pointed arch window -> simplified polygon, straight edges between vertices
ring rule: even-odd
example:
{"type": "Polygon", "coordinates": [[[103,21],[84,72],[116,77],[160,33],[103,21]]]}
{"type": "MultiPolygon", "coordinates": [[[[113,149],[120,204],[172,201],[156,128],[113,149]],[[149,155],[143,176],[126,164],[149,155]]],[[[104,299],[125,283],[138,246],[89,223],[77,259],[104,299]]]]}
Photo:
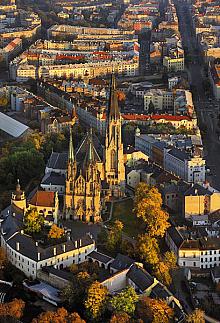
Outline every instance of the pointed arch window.
{"type": "Polygon", "coordinates": [[[111,169],[116,169],[116,152],[117,151],[113,150],[111,152],[111,169]]]}

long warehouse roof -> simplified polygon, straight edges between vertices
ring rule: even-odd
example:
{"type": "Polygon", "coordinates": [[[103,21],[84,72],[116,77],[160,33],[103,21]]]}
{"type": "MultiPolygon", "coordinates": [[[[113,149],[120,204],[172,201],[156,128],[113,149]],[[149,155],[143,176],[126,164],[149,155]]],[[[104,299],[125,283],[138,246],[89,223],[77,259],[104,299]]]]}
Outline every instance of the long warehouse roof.
{"type": "Polygon", "coordinates": [[[1,130],[16,138],[20,137],[23,133],[29,129],[29,127],[3,113],[0,112],[0,130],[1,130]]]}

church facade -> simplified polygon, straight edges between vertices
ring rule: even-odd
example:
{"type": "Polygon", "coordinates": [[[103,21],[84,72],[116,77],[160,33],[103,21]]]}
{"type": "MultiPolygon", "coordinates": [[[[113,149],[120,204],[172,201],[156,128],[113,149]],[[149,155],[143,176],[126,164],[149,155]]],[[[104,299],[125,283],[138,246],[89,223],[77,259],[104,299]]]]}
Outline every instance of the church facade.
{"type": "Polygon", "coordinates": [[[121,125],[122,121],[118,103],[118,101],[115,76],[113,74],[111,82],[110,93],[107,114],[107,122],[104,148],[101,144],[98,139],[92,131],[88,132],[75,153],[73,147],[72,134],[70,130],[70,139],[67,166],[66,185],[64,200],[64,211],[66,219],[76,219],[88,222],[97,222],[101,220],[101,213],[105,200],[111,197],[118,197],[123,196],[125,183],[125,172],[121,125]]]}

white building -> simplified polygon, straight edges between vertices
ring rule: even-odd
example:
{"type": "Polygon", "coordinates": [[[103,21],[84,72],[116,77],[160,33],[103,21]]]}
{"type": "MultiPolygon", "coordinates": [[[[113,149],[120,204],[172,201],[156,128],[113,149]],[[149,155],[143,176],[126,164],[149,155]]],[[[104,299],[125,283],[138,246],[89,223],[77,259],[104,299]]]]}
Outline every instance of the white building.
{"type": "Polygon", "coordinates": [[[202,269],[213,268],[220,265],[220,239],[217,237],[212,237],[196,238],[186,239],[183,232],[181,232],[181,228],[170,227],[167,231],[165,239],[170,249],[176,254],[179,266],[182,267],[195,268],[202,269]]]}
{"type": "Polygon", "coordinates": [[[154,106],[155,110],[166,110],[170,108],[173,108],[173,94],[171,91],[167,91],[158,89],[151,89],[151,90],[145,93],[144,96],[144,109],[147,110],[148,110],[150,102],[152,102],[154,106]]]}
{"type": "Polygon", "coordinates": [[[173,58],[168,56],[165,56],[163,59],[163,66],[165,66],[168,72],[172,71],[174,72],[179,71],[183,71],[184,69],[184,57],[177,57],[173,58]]]}
{"type": "Polygon", "coordinates": [[[198,156],[193,156],[186,152],[182,150],[175,148],[171,148],[173,149],[164,149],[164,169],[172,173],[190,183],[195,183],[199,182],[201,183],[205,181],[205,161],[202,157],[198,156]]]}
{"type": "Polygon", "coordinates": [[[75,263],[77,264],[85,261],[87,256],[91,252],[95,250],[95,242],[89,234],[83,236],[79,239],[74,241],[68,236],[64,242],[53,245],[47,245],[35,240],[29,235],[25,234],[23,230],[23,211],[16,209],[12,206],[3,211],[0,224],[1,228],[1,245],[6,251],[8,260],[16,267],[20,270],[27,276],[35,279],[39,270],[47,266],[52,266],[61,269],[75,263]]]}

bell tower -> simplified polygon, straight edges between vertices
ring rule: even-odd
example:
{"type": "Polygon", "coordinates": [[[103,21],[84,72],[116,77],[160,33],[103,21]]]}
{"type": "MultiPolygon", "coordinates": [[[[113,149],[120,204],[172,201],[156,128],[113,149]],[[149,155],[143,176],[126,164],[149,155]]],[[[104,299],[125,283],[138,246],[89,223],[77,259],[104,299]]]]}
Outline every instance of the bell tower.
{"type": "Polygon", "coordinates": [[[125,172],[124,161],[123,148],[121,128],[121,116],[119,108],[118,101],[115,75],[112,75],[111,82],[109,100],[106,124],[105,152],[105,172],[106,180],[110,187],[112,195],[119,196],[123,193],[123,188],[125,184],[125,172]]]}

